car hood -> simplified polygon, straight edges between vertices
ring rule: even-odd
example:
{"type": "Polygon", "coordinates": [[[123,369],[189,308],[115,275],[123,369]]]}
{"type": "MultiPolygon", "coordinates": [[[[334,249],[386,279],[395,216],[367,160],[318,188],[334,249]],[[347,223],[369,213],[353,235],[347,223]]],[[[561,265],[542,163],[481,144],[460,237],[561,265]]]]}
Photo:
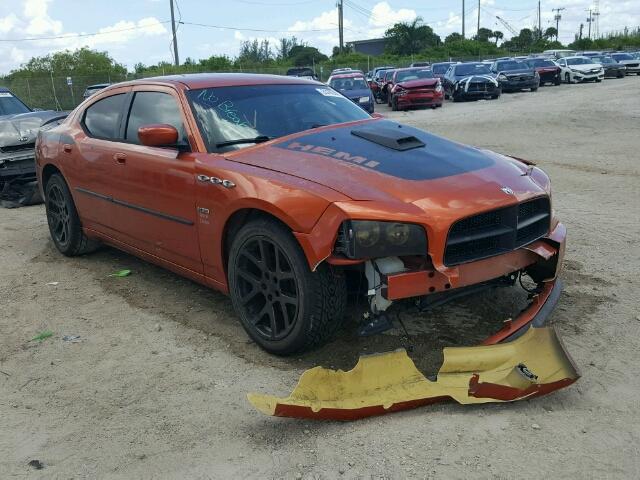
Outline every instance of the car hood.
{"type": "Polygon", "coordinates": [[[369,88],[364,89],[342,90],[339,91],[348,98],[351,99],[362,97],[369,97],[371,93],[369,88]]]}
{"type": "Polygon", "coordinates": [[[526,74],[533,75],[534,71],[531,69],[519,69],[515,70],[507,70],[499,72],[501,73],[508,76],[517,75],[521,75],[526,74]]]}
{"type": "Polygon", "coordinates": [[[488,209],[514,202],[514,197],[519,200],[546,193],[548,189],[548,178],[540,169],[527,173],[527,165],[512,158],[460,144],[418,129],[383,119],[374,119],[360,122],[330,126],[303,132],[226,154],[226,159],[276,171],[324,185],[354,200],[381,202],[400,205],[412,203],[432,212],[460,209],[475,205],[480,209],[488,209]],[[383,145],[396,143],[394,148],[383,145]]]}
{"type": "Polygon", "coordinates": [[[29,144],[33,144],[40,129],[44,125],[53,121],[66,118],[69,112],[49,111],[37,111],[27,113],[12,115],[0,116],[0,148],[29,144]]]}
{"type": "Polygon", "coordinates": [[[573,65],[569,65],[568,68],[575,70],[581,71],[588,72],[594,69],[598,69],[602,67],[602,65],[593,63],[594,64],[585,64],[573,65]]]}
{"type": "Polygon", "coordinates": [[[438,84],[439,80],[438,78],[430,78],[426,79],[418,79],[400,82],[396,84],[406,88],[429,87],[434,87],[438,84]]]}

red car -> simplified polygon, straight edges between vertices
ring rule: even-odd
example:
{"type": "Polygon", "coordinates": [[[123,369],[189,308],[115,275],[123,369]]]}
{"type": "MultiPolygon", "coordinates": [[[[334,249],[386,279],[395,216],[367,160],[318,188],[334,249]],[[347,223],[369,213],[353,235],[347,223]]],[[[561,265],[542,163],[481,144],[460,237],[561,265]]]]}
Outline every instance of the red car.
{"type": "Polygon", "coordinates": [[[412,107],[419,107],[428,106],[432,108],[442,107],[444,97],[444,91],[440,80],[434,76],[430,68],[407,68],[395,70],[389,88],[390,88],[389,103],[393,110],[403,110],[412,107]]]}
{"type": "Polygon", "coordinates": [[[537,72],[540,78],[540,84],[541,86],[547,83],[551,83],[555,85],[561,85],[561,69],[556,63],[551,60],[542,58],[525,59],[524,62],[526,64],[537,72]]]}
{"type": "Polygon", "coordinates": [[[494,344],[543,321],[559,295],[560,284],[555,281],[564,254],[565,230],[552,210],[550,181],[545,172],[525,161],[463,145],[406,125],[374,117],[325,84],[296,77],[238,74],[195,74],[143,79],[109,86],[84,101],[61,125],[40,133],[36,144],[37,175],[45,200],[48,224],[53,242],[62,254],[72,256],[90,252],[102,241],[230,295],[241,323],[255,343],[274,354],[291,354],[324,343],[342,326],[347,298],[347,274],[358,281],[364,323],[361,334],[385,329],[384,312],[397,300],[416,297],[437,299],[440,303],[477,289],[513,285],[521,275],[528,275],[536,284],[531,306],[486,341],[494,344]]]}

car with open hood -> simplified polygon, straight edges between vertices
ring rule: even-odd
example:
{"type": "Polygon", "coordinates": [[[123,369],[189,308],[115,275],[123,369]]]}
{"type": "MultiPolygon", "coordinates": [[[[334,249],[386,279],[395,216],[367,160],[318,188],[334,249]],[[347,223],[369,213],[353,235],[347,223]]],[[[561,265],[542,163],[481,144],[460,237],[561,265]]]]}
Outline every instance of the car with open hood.
{"type": "Polygon", "coordinates": [[[562,80],[567,83],[576,83],[590,81],[600,82],[605,78],[604,69],[602,65],[589,57],[575,56],[560,58],[557,62],[561,69],[562,80]]]}
{"type": "Polygon", "coordinates": [[[293,77],[243,74],[194,74],[143,79],[109,86],[80,105],[63,124],[39,134],[36,148],[39,181],[46,200],[46,215],[53,243],[62,254],[70,256],[91,252],[101,241],[228,294],[243,327],[259,346],[281,356],[308,349],[327,341],[342,326],[347,300],[346,275],[358,277],[356,291],[365,299],[361,334],[369,334],[384,326],[384,313],[398,299],[459,296],[470,289],[512,285],[523,275],[532,278],[529,289],[535,296],[534,312],[510,323],[497,333],[499,340],[520,333],[551,308],[561,286],[555,281],[564,251],[565,231],[552,210],[549,176],[530,162],[457,143],[416,128],[372,116],[324,83],[293,77]]]}
{"type": "Polygon", "coordinates": [[[595,56],[591,57],[594,62],[601,64],[604,70],[604,76],[607,77],[623,78],[626,73],[626,67],[609,56],[605,55],[595,56]]]}
{"type": "Polygon", "coordinates": [[[50,128],[60,123],[67,116],[67,112],[32,110],[7,88],[0,87],[0,192],[9,184],[20,185],[36,181],[35,156],[35,144],[36,136],[41,129],[50,128]]]}
{"type": "Polygon", "coordinates": [[[561,85],[561,69],[554,61],[544,58],[529,58],[523,61],[538,74],[540,86],[550,83],[557,85],[561,85]]]}
{"type": "Polygon", "coordinates": [[[373,113],[375,103],[371,89],[363,74],[358,72],[334,74],[329,78],[327,84],[344,95],[369,113],[373,113]]]}
{"type": "Polygon", "coordinates": [[[402,110],[414,107],[427,107],[436,108],[442,106],[444,96],[441,80],[434,77],[433,73],[430,68],[420,67],[415,68],[405,68],[395,70],[390,83],[389,102],[393,110],[402,110]]]}
{"type": "Polygon", "coordinates": [[[637,75],[640,75],[640,60],[632,55],[628,53],[624,52],[617,52],[609,54],[613,59],[625,67],[625,73],[628,75],[634,73],[637,75]]]}
{"type": "Polygon", "coordinates": [[[537,91],[540,84],[540,77],[535,68],[522,61],[514,59],[500,60],[493,63],[491,70],[496,76],[501,88],[502,92],[509,91],[520,91],[524,89],[528,89],[532,92],[537,91]]]}
{"type": "Polygon", "coordinates": [[[445,96],[455,101],[470,99],[472,100],[481,99],[497,99],[501,93],[501,89],[498,81],[486,63],[480,62],[469,62],[451,65],[442,79],[445,96]]]}

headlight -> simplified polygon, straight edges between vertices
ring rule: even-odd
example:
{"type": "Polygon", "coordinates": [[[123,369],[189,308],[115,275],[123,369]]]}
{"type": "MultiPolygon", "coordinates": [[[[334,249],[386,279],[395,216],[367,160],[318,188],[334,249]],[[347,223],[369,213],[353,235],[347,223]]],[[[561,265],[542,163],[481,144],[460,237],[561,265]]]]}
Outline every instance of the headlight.
{"type": "Polygon", "coordinates": [[[427,240],[425,230],[419,225],[404,223],[380,221],[348,220],[341,225],[335,249],[336,253],[340,253],[349,258],[378,258],[392,256],[427,255],[427,240]]]}
{"type": "Polygon", "coordinates": [[[508,80],[508,78],[505,74],[501,73],[497,76],[498,80],[500,80],[504,81],[508,80]]]}
{"type": "Polygon", "coordinates": [[[442,92],[443,88],[441,83],[439,81],[435,89],[436,92],[442,92]]]}
{"type": "Polygon", "coordinates": [[[358,101],[360,102],[358,103],[366,103],[370,101],[369,97],[359,97],[358,101]]]}

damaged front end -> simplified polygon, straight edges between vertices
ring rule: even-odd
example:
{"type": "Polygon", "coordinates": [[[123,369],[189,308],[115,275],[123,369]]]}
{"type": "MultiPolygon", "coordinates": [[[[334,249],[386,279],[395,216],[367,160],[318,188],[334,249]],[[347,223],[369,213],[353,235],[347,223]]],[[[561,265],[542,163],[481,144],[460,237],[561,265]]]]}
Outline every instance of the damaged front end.
{"type": "Polygon", "coordinates": [[[435,381],[429,380],[420,372],[404,350],[361,357],[353,369],[346,372],[316,367],[304,372],[292,394],[286,398],[257,394],[248,394],[249,402],[265,415],[314,419],[351,420],[403,410],[443,401],[455,401],[461,404],[471,404],[514,401],[543,395],[572,384],[579,378],[579,373],[553,328],[531,328],[518,338],[505,344],[444,348],[444,361],[435,381]]]}
{"type": "Polygon", "coordinates": [[[487,338],[478,346],[444,348],[444,361],[435,381],[429,380],[420,372],[404,350],[361,357],[356,366],[347,372],[316,367],[304,372],[297,386],[288,398],[279,398],[267,395],[249,394],[249,401],[259,410],[267,415],[319,419],[351,420],[452,400],[462,404],[514,401],[543,395],[568,386],[579,378],[579,373],[553,328],[543,326],[558,300],[563,286],[557,277],[564,257],[566,231],[562,223],[556,223],[550,233],[518,249],[502,255],[497,263],[491,258],[440,269],[417,262],[412,264],[410,258],[369,262],[365,264],[370,310],[366,326],[371,330],[382,330],[380,316],[395,300],[418,297],[418,306],[427,309],[484,289],[512,285],[525,274],[536,285],[529,289],[529,303],[515,318],[505,321],[501,329],[487,338]]]}
{"type": "Polygon", "coordinates": [[[37,184],[35,158],[35,140],[39,131],[51,128],[57,125],[66,118],[68,112],[42,111],[36,111],[21,114],[4,116],[0,117],[0,205],[7,208],[12,208],[40,203],[41,199],[37,184]]]}

